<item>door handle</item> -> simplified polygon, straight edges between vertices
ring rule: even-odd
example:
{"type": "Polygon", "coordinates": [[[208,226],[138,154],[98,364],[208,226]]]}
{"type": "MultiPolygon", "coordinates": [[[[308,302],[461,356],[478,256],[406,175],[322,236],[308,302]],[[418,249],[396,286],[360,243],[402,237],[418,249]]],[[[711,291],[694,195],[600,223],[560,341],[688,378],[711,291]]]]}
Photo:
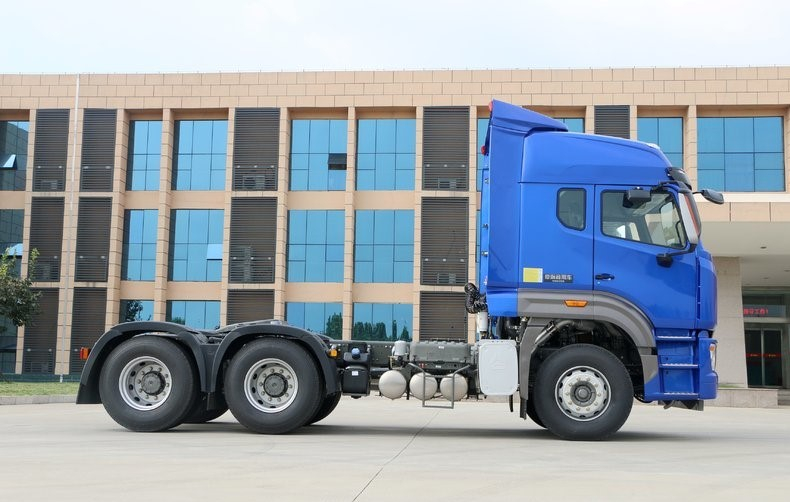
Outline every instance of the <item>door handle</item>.
{"type": "Polygon", "coordinates": [[[607,273],[601,273],[603,274],[599,274],[595,275],[595,279],[598,280],[604,280],[609,281],[607,280],[612,280],[616,277],[614,275],[607,273]]]}

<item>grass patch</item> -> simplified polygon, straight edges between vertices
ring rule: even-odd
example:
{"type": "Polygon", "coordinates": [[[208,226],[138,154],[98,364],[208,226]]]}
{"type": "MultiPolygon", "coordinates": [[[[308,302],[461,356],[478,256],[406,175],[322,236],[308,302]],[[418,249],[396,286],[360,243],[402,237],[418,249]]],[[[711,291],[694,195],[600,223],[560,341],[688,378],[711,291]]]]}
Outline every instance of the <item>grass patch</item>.
{"type": "Polygon", "coordinates": [[[4,382],[0,381],[0,396],[19,396],[42,395],[76,395],[79,385],[77,382],[66,382],[62,383],[56,382],[4,382]]]}

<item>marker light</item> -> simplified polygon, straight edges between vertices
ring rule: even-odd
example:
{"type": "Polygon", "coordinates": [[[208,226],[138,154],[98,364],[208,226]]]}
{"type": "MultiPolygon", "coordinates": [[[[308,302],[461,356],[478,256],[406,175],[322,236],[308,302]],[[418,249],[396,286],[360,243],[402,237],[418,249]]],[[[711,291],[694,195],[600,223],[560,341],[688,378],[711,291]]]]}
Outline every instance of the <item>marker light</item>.
{"type": "Polygon", "coordinates": [[[85,362],[88,358],[90,353],[90,348],[86,347],[81,347],[79,350],[79,359],[85,362]]]}
{"type": "Polygon", "coordinates": [[[565,300],[564,302],[567,307],[573,307],[582,308],[587,306],[588,302],[589,301],[581,300],[565,300]]]}

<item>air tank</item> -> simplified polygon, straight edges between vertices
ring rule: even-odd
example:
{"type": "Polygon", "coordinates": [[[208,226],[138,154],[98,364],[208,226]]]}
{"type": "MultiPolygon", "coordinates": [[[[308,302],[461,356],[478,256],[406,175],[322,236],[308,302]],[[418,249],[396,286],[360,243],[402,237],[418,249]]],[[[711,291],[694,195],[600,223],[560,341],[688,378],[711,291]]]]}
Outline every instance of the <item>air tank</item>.
{"type": "Polygon", "coordinates": [[[382,374],[379,380],[379,390],[382,395],[392,400],[400,398],[405,393],[407,384],[406,379],[401,372],[394,370],[389,370],[382,374]]]}
{"type": "Polygon", "coordinates": [[[441,378],[440,391],[443,397],[449,401],[458,401],[467,395],[468,388],[468,384],[466,379],[462,375],[455,374],[452,378],[448,377],[441,378]],[[454,393],[453,390],[453,379],[455,382],[454,393]]]}
{"type": "Polygon", "coordinates": [[[437,390],[438,386],[436,379],[432,377],[428,377],[426,378],[424,373],[416,373],[410,380],[409,386],[412,394],[418,399],[423,400],[427,400],[432,399],[437,390]]]}

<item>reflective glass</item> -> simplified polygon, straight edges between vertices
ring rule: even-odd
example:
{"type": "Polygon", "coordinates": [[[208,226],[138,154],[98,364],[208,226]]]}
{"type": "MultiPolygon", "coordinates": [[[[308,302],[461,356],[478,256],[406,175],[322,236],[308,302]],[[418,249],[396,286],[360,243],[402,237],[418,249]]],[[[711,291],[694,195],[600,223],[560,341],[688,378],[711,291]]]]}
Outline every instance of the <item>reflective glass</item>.
{"type": "Polygon", "coordinates": [[[565,124],[568,128],[568,132],[580,133],[584,133],[584,118],[556,118],[565,124]]]}
{"type": "Polygon", "coordinates": [[[177,190],[223,190],[225,186],[225,178],[227,146],[227,120],[200,120],[186,121],[176,121],[175,127],[177,139],[174,154],[174,165],[173,188],[177,190]]]}
{"type": "Polygon", "coordinates": [[[169,280],[176,281],[218,282],[221,278],[221,269],[222,259],[224,210],[190,210],[173,210],[171,223],[172,227],[171,235],[169,280]]]}
{"type": "Polygon", "coordinates": [[[638,140],[641,141],[658,145],[673,166],[678,167],[682,167],[683,153],[683,133],[682,118],[678,117],[640,117],[637,122],[638,134],[638,140]]]}
{"type": "Polygon", "coordinates": [[[156,237],[158,225],[158,210],[125,210],[124,238],[122,256],[122,280],[153,281],[155,274],[155,259],[156,237]]]}
{"type": "Polygon", "coordinates": [[[360,210],[355,212],[355,282],[411,283],[413,279],[413,266],[414,252],[413,245],[414,223],[414,212],[410,210],[360,210]]]}
{"type": "Polygon", "coordinates": [[[288,235],[287,280],[291,282],[343,282],[344,210],[290,210],[288,214],[288,235]]]}
{"type": "Polygon", "coordinates": [[[728,117],[724,118],[698,118],[698,175],[700,187],[728,191],[781,191],[785,190],[784,173],[783,130],[781,117],[728,117]]]}
{"type": "Polygon", "coordinates": [[[357,140],[357,190],[410,190],[414,189],[415,137],[415,119],[363,119],[358,121],[357,140]]]}
{"type": "Polygon", "coordinates": [[[154,320],[153,313],[153,300],[133,300],[121,300],[121,304],[119,322],[148,321],[154,320]]]}
{"type": "Polygon", "coordinates": [[[335,339],[342,339],[342,303],[311,303],[289,302],[286,305],[286,322],[291,325],[329,336],[335,339]]]}
{"type": "Polygon", "coordinates": [[[485,161],[485,157],[481,152],[481,148],[484,144],[490,119],[486,118],[481,118],[477,120],[477,162],[476,187],[477,191],[482,191],[482,172],[483,164],[485,161]]]}
{"type": "Polygon", "coordinates": [[[292,120],[291,149],[290,188],[294,191],[310,190],[315,191],[340,191],[345,190],[345,182],[346,176],[345,169],[329,169],[329,154],[346,154],[347,120],[317,120],[292,120]]]}
{"type": "Polygon", "coordinates": [[[369,340],[392,341],[397,340],[412,341],[412,326],[413,306],[409,304],[359,303],[354,303],[353,314],[352,339],[357,340],[369,340]]]}
{"type": "Polygon", "coordinates": [[[220,323],[220,301],[190,300],[186,301],[180,300],[167,301],[167,321],[185,325],[191,327],[201,329],[215,329],[219,327],[220,323]]]}
{"type": "Polygon", "coordinates": [[[161,133],[162,129],[161,121],[130,121],[130,147],[128,157],[126,190],[159,190],[160,161],[161,157],[161,133]]]}

